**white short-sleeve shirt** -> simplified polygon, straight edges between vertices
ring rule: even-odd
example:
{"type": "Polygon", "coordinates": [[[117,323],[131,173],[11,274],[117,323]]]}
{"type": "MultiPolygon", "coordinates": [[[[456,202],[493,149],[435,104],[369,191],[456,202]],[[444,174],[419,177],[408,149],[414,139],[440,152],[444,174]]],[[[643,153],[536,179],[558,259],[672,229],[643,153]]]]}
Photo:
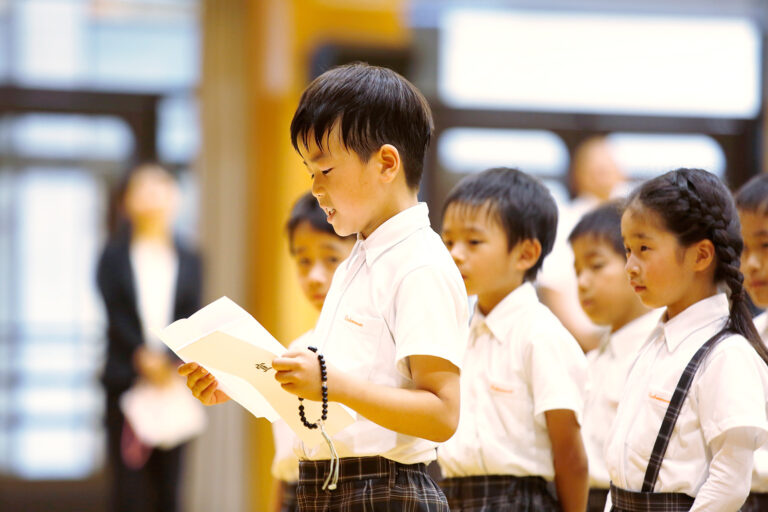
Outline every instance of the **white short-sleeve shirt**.
{"type": "MultiPolygon", "coordinates": [[[[422,355],[442,358],[460,368],[468,333],[468,314],[466,290],[460,274],[439,236],[430,228],[427,205],[420,203],[391,217],[365,239],[358,239],[348,259],[337,268],[316,327],[314,340],[328,362],[341,370],[355,374],[377,384],[402,388],[414,388],[409,366],[409,356],[422,355]]],[[[436,458],[436,443],[423,439],[394,432],[358,415],[356,422],[332,437],[338,457],[381,456],[405,464],[428,462],[436,458]]],[[[299,445],[298,452],[302,458],[314,460],[330,458],[328,445],[322,443],[314,448],[299,445]]]]}
{"type": "Polygon", "coordinates": [[[549,410],[562,409],[573,410],[581,423],[586,372],[586,360],[577,342],[548,308],[539,302],[534,287],[529,283],[524,283],[508,295],[486,316],[476,309],[472,320],[469,346],[465,355],[461,379],[461,414],[458,428],[453,437],[438,448],[438,461],[445,477],[461,477],[479,475],[541,476],[551,481],[554,477],[551,448],[544,413],[549,410]]]}
{"type": "MultiPolygon", "coordinates": [[[[759,445],[766,439],[768,428],[766,417],[766,398],[768,387],[768,370],[752,346],[741,335],[728,335],[713,349],[698,369],[683,405],[665,455],[654,491],[682,493],[695,496],[707,478],[712,455],[709,446],[713,439],[731,429],[739,427],[759,445]]],[[[667,407],[681,375],[694,353],[726,324],[729,316],[729,304],[725,294],[721,293],[695,303],[669,321],[659,324],[642,348],[628,376],[616,416],[606,444],[605,456],[611,481],[619,487],[637,491],[641,489],[646,467],[667,407]]]]}
{"type": "MultiPolygon", "coordinates": [[[[764,445],[755,452],[751,490],[758,493],[768,493],[768,445],[764,445]]],[[[754,323],[763,342],[768,346],[768,313],[763,313],[754,319],[754,323]]]]}
{"type": "Polygon", "coordinates": [[[635,319],[611,334],[606,334],[598,348],[587,353],[587,381],[582,434],[589,463],[589,487],[607,489],[610,481],[603,453],[606,438],[615,416],[627,376],[640,348],[646,341],[659,322],[662,311],[654,310],[635,319]]]}

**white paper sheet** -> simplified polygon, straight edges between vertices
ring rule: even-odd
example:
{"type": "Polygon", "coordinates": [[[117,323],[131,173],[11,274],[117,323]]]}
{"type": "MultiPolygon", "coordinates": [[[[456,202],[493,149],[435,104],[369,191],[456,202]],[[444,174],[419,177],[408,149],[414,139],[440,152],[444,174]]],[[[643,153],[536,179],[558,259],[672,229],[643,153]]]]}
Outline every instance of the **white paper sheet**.
{"type": "MultiPolygon", "coordinates": [[[[195,362],[206,368],[219,381],[219,388],[257,417],[264,417],[272,422],[281,417],[307,446],[313,447],[322,442],[323,438],[318,429],[310,430],[303,426],[298,415],[298,400],[296,396],[283,390],[274,377],[275,371],[271,366],[272,359],[287,350],[247,312],[227,297],[222,297],[186,319],[179,320],[157,333],[158,337],[185,362],[195,362]]],[[[339,404],[331,402],[325,424],[326,432],[332,436],[354,422],[354,412],[339,404]]],[[[322,403],[304,400],[305,412],[308,421],[313,422],[321,417],[322,403]]]]}

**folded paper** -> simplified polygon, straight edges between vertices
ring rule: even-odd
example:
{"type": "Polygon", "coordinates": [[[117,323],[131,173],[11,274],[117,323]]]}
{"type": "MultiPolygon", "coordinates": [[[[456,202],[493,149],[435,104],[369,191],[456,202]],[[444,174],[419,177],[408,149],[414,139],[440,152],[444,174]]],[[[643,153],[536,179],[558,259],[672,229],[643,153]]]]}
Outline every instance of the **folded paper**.
{"type": "MultiPolygon", "coordinates": [[[[314,447],[324,439],[318,430],[310,430],[303,426],[298,414],[298,397],[284,390],[274,377],[275,373],[271,363],[274,358],[287,351],[265,328],[248,313],[229,298],[222,297],[189,317],[176,322],[155,334],[185,362],[196,362],[208,370],[218,380],[219,388],[257,417],[264,417],[273,422],[281,417],[307,446],[314,447]]],[[[354,413],[340,404],[331,402],[324,430],[332,436],[354,422],[354,413]]],[[[320,402],[304,400],[306,418],[313,423],[322,415],[320,402]]]]}

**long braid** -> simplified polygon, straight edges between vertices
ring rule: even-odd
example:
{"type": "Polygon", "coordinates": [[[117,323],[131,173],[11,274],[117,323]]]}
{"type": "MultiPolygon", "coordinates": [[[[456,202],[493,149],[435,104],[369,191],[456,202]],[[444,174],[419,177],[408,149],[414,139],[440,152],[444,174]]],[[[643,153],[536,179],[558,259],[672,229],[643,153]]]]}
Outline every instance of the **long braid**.
{"type": "Polygon", "coordinates": [[[730,318],[723,330],[743,335],[768,365],[768,350],[762,342],[752,320],[743,285],[744,278],[739,266],[743,243],[741,236],[739,219],[731,196],[725,186],[713,175],[700,169],[679,169],[665,174],[646,183],[630,197],[630,202],[638,199],[643,206],[651,208],[663,218],[668,228],[675,234],[682,245],[686,246],[703,239],[710,239],[715,247],[716,258],[715,281],[724,283],[730,291],[730,318]]]}
{"type": "MultiPolygon", "coordinates": [[[[742,240],[740,236],[736,239],[728,234],[735,230],[739,232],[739,223],[731,221],[731,226],[724,227],[716,223],[712,231],[712,238],[716,251],[718,264],[715,277],[725,283],[730,291],[731,308],[729,321],[726,329],[743,335],[755,349],[764,361],[768,364],[768,352],[753,323],[743,284],[744,278],[740,268],[740,257],[743,246],[742,240]]],[[[721,220],[721,224],[725,224],[725,220],[721,220]]]]}

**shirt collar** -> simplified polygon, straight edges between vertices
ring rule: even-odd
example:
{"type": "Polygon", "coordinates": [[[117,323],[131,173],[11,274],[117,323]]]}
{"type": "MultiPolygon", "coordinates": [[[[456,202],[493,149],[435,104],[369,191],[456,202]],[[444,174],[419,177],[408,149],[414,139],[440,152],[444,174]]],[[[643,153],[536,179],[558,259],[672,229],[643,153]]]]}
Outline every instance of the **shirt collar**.
{"type": "Polygon", "coordinates": [[[609,333],[604,340],[605,345],[601,349],[607,349],[611,351],[611,354],[618,358],[622,358],[627,357],[637,352],[648,339],[651,334],[660,323],[663,312],[660,310],[653,310],[628,323],[613,333],[609,333]]]}
{"type": "Polygon", "coordinates": [[[670,320],[663,323],[663,330],[668,349],[671,353],[687,338],[693,333],[704,329],[713,331],[712,335],[718,331],[724,319],[728,318],[730,314],[728,298],[725,293],[717,293],[690,306],[670,320]]]}
{"type": "Polygon", "coordinates": [[[516,317],[516,312],[533,302],[538,302],[538,298],[534,286],[529,282],[525,282],[511,292],[500,302],[491,311],[487,316],[483,315],[480,311],[477,305],[472,321],[473,327],[483,321],[498,342],[502,342],[507,338],[507,334],[514,325],[519,323],[516,317]]]}
{"type": "Polygon", "coordinates": [[[415,232],[426,227],[430,227],[427,203],[422,202],[401,211],[384,222],[364,240],[358,233],[358,241],[353,250],[353,254],[357,251],[364,251],[367,266],[371,266],[375,260],[389,249],[415,232]]]}

